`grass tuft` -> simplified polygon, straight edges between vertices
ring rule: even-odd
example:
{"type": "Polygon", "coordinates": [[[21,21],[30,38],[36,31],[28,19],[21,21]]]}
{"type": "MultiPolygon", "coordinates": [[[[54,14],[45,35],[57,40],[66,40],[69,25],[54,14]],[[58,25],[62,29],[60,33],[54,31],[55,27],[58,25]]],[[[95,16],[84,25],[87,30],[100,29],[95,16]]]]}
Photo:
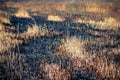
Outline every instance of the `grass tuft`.
{"type": "Polygon", "coordinates": [[[72,58],[77,57],[81,57],[85,55],[83,55],[85,52],[84,45],[82,43],[78,38],[74,36],[75,37],[71,37],[64,40],[65,39],[61,40],[62,44],[59,48],[61,52],[62,51],[67,53],[64,54],[64,53],[61,55],[66,55],[68,57],[72,57],[70,58],[74,57],[72,58]]]}
{"type": "Polygon", "coordinates": [[[15,15],[16,17],[29,18],[30,18],[30,17],[29,13],[25,10],[23,9],[19,9],[17,13],[15,15]]]}
{"type": "Polygon", "coordinates": [[[48,34],[50,32],[46,29],[41,27],[41,26],[34,25],[31,27],[29,26],[27,30],[27,31],[22,34],[21,35],[27,38],[32,37],[43,36],[48,34]]]}
{"type": "Polygon", "coordinates": [[[8,17],[8,14],[2,11],[0,11],[0,23],[10,24],[10,21],[8,17]]]}
{"type": "Polygon", "coordinates": [[[61,22],[65,20],[66,19],[60,18],[62,17],[55,15],[57,16],[52,15],[48,15],[48,20],[50,21],[54,21],[61,22]]]}

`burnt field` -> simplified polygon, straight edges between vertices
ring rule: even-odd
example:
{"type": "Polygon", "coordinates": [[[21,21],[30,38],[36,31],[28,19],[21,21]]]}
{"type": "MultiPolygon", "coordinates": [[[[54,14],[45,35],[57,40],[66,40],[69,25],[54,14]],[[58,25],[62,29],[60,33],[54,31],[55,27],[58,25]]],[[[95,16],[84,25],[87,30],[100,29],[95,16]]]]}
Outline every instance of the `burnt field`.
{"type": "Polygon", "coordinates": [[[4,2],[0,7],[0,79],[3,80],[119,80],[120,78],[120,20],[119,16],[120,9],[119,2],[93,2],[95,3],[89,2],[81,2],[77,3],[61,2],[53,3],[55,2],[35,2],[31,3],[27,2],[4,2]]]}

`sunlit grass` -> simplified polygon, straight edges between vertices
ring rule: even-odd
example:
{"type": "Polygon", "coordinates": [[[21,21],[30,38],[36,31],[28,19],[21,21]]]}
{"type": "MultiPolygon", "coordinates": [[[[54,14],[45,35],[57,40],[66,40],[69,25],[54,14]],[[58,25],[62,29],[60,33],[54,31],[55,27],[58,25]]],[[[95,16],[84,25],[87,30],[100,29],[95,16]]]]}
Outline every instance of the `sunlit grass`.
{"type": "Polygon", "coordinates": [[[21,37],[23,37],[27,38],[32,37],[43,36],[48,35],[49,31],[46,29],[41,27],[41,26],[34,25],[31,27],[32,26],[28,26],[27,32],[26,30],[25,32],[21,34],[21,37]]]}
{"type": "Polygon", "coordinates": [[[48,20],[52,21],[56,21],[61,22],[65,20],[66,19],[61,18],[60,16],[48,15],[48,20]]]}
{"type": "Polygon", "coordinates": [[[10,24],[10,22],[8,14],[6,12],[0,11],[0,23],[10,24]]]}
{"type": "Polygon", "coordinates": [[[24,9],[22,8],[18,10],[19,11],[15,13],[16,18],[17,17],[30,18],[30,17],[29,13],[24,9]]]}
{"type": "MultiPolygon", "coordinates": [[[[62,45],[59,47],[60,51],[63,51],[63,53],[60,53],[60,55],[62,56],[62,55],[66,55],[68,57],[74,58],[74,57],[83,57],[85,52],[84,46],[81,41],[77,38],[75,36],[74,37],[68,38],[64,40],[64,39],[60,41],[62,42],[62,45]],[[64,52],[66,52],[65,54],[64,52]]],[[[58,54],[59,54],[59,53],[58,54]]]]}
{"type": "Polygon", "coordinates": [[[105,18],[104,21],[99,21],[91,20],[87,20],[77,19],[75,22],[83,23],[93,25],[91,26],[95,26],[100,29],[114,29],[112,30],[120,28],[120,21],[118,21],[114,18],[110,17],[109,18],[105,18]]]}
{"type": "Polygon", "coordinates": [[[14,46],[22,43],[22,41],[18,40],[15,38],[15,34],[10,33],[8,32],[0,31],[0,52],[8,51],[10,49],[16,47],[14,46]]]}

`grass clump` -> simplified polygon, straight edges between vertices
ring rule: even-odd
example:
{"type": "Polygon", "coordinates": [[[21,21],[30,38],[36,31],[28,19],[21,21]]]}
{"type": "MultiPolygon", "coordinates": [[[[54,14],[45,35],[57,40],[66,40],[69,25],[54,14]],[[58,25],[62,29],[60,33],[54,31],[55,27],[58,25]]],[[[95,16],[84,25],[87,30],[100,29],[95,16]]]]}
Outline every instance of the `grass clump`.
{"type": "Polygon", "coordinates": [[[0,11],[0,23],[10,24],[10,20],[9,19],[8,14],[2,11],[0,11]]]}
{"type": "Polygon", "coordinates": [[[73,56],[73,58],[78,57],[82,57],[85,52],[84,46],[80,40],[76,37],[74,36],[75,37],[68,38],[64,40],[64,39],[60,42],[62,42],[62,45],[59,47],[60,51],[67,52],[64,54],[61,55],[65,55],[72,58],[73,56]]]}
{"type": "Polygon", "coordinates": [[[17,13],[15,15],[16,17],[29,18],[30,18],[30,16],[28,12],[24,9],[19,9],[17,13]]]}
{"type": "Polygon", "coordinates": [[[59,16],[55,15],[57,16],[52,15],[48,15],[48,20],[53,21],[61,22],[65,20],[59,16]]]}
{"type": "Polygon", "coordinates": [[[27,38],[32,37],[43,36],[48,34],[50,32],[48,30],[40,26],[34,25],[31,27],[29,26],[26,32],[25,32],[21,35],[24,36],[27,38]]]}

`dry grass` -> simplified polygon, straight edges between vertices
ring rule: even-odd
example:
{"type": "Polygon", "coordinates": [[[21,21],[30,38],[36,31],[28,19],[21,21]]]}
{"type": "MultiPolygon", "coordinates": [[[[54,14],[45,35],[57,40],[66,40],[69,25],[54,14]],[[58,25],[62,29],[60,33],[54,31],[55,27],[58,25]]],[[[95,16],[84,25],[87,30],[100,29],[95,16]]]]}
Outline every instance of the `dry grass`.
{"type": "Polygon", "coordinates": [[[8,51],[12,48],[13,48],[17,45],[22,43],[22,41],[18,40],[15,38],[15,34],[10,33],[2,31],[0,31],[0,53],[7,51],[8,51]]]}
{"type": "MultiPolygon", "coordinates": [[[[113,56],[110,55],[119,55],[120,51],[120,49],[118,48],[113,48],[109,49],[105,48],[105,50],[97,51],[95,52],[92,48],[96,47],[95,49],[99,48],[99,46],[103,47],[102,46],[110,44],[112,46],[116,45],[115,39],[111,39],[109,35],[111,35],[112,34],[101,33],[97,31],[93,31],[95,32],[87,32],[91,34],[91,35],[100,36],[100,38],[95,39],[94,37],[93,39],[86,41],[82,41],[76,37],[70,37],[61,40],[61,44],[58,49],[57,56],[61,61],[65,58],[66,59],[67,57],[67,63],[64,67],[55,63],[52,63],[50,64],[46,62],[40,63],[40,71],[42,71],[42,78],[46,80],[69,80],[75,76],[76,77],[77,76],[75,72],[72,70],[75,70],[79,72],[85,71],[89,71],[95,73],[97,76],[99,80],[105,79],[112,80],[120,79],[120,68],[119,63],[118,63],[113,60],[113,56]],[[86,51],[86,46],[89,46],[91,50],[86,51]]],[[[74,8],[69,8],[69,9],[65,6],[68,4],[63,4],[61,9],[61,4],[57,5],[57,4],[52,5],[53,3],[46,3],[39,5],[41,3],[35,3],[36,5],[30,3],[25,4],[27,3],[22,4],[18,5],[18,3],[13,3],[15,7],[21,7],[21,5],[24,5],[25,7],[26,11],[25,9],[21,9],[15,14],[17,18],[18,17],[30,18],[29,14],[26,10],[27,10],[29,9],[33,9],[33,5],[34,5],[36,9],[39,9],[42,14],[42,10],[44,14],[44,11],[48,16],[48,20],[52,21],[56,21],[61,22],[65,20],[65,19],[60,17],[60,16],[49,15],[47,12],[52,12],[56,15],[55,11],[60,11],[71,12],[71,14],[75,13],[81,12],[100,13],[105,13],[113,12],[111,6],[113,6],[112,3],[79,3],[72,6],[74,8]],[[81,4],[85,6],[83,7],[78,7],[82,5],[81,4]]],[[[53,35],[58,35],[62,34],[58,32],[54,32],[50,33],[47,29],[40,26],[34,25],[31,27],[30,25],[28,28],[24,33],[15,35],[15,34],[9,32],[5,32],[5,28],[1,23],[0,28],[0,53],[3,53],[12,49],[13,48],[15,48],[15,46],[22,43],[23,41],[17,39],[16,36],[19,38],[20,36],[23,39],[29,40],[29,38],[36,38],[36,37],[48,35],[49,33],[53,35]],[[21,35],[19,36],[16,35],[21,35]]],[[[77,22],[94,25],[98,26],[99,29],[107,29],[105,30],[111,29],[115,29],[119,28],[120,25],[118,20],[112,17],[107,17],[103,19],[105,20],[103,21],[99,21],[99,22],[92,19],[90,21],[89,19],[87,20],[78,19],[74,22],[77,22]]],[[[1,21],[0,22],[3,23],[9,23],[9,21],[0,18],[1,21]]],[[[12,59],[10,63],[12,63],[13,60],[12,59]]],[[[28,67],[26,67],[24,68],[28,68],[30,67],[27,65],[28,67]]],[[[19,77],[19,73],[17,72],[16,72],[18,75],[19,77]]],[[[26,72],[29,76],[29,71],[28,73],[26,72]]],[[[24,66],[22,66],[23,68],[25,67],[24,66]]],[[[32,67],[34,65],[33,63],[32,67]]],[[[19,71],[20,72],[21,75],[21,71],[19,71]]]]}
{"type": "Polygon", "coordinates": [[[30,18],[30,16],[28,12],[24,9],[19,9],[17,13],[15,15],[16,17],[29,18],[30,18]]]}
{"type": "Polygon", "coordinates": [[[109,11],[105,9],[102,9],[98,7],[94,7],[90,8],[88,7],[86,10],[86,12],[95,12],[100,13],[98,12],[103,13],[108,13],[109,11]]]}
{"type": "Polygon", "coordinates": [[[96,25],[98,25],[100,28],[100,25],[102,29],[115,29],[120,28],[120,21],[117,21],[115,18],[109,17],[110,18],[106,18],[105,17],[104,22],[97,22],[96,25]]]}
{"type": "Polygon", "coordinates": [[[97,28],[102,29],[116,29],[120,28],[120,21],[119,21],[114,18],[110,17],[108,18],[104,18],[104,21],[98,21],[100,22],[93,20],[86,20],[78,19],[74,22],[76,22],[88,24],[90,24],[94,26],[96,25],[97,28]]]}
{"type": "Polygon", "coordinates": [[[33,3],[20,2],[18,3],[10,2],[5,3],[7,4],[7,7],[11,7],[11,6],[15,8],[21,8],[22,5],[25,9],[27,9],[33,11],[39,11],[43,12],[48,11],[49,13],[49,10],[54,10],[61,11],[65,11],[66,9],[66,3],[64,2],[55,3],[53,2],[46,2],[48,3],[44,2],[31,2],[33,3]]]}
{"type": "MultiPolygon", "coordinates": [[[[12,48],[13,48],[17,45],[22,43],[22,41],[17,39],[16,40],[16,35],[12,33],[8,32],[5,31],[8,29],[6,27],[9,27],[2,24],[0,24],[0,53],[2,53],[6,51],[8,51],[12,48]]],[[[8,28],[9,29],[10,29],[12,28],[8,28]]]]}
{"type": "Polygon", "coordinates": [[[3,24],[0,24],[0,31],[5,31],[5,28],[3,24]]]}
{"type": "Polygon", "coordinates": [[[110,9],[109,7],[112,3],[103,3],[101,2],[101,3],[96,3],[96,2],[87,2],[83,4],[86,4],[86,9],[85,10],[86,12],[94,12],[94,13],[108,13],[110,9]],[[107,6],[105,6],[106,4],[107,6]],[[105,7],[103,7],[104,5],[105,7]],[[105,7],[106,7],[106,8],[105,7]]]}
{"type": "MultiPolygon", "coordinates": [[[[62,45],[59,47],[60,51],[66,52],[65,54],[64,53],[62,55],[66,55],[67,57],[70,57],[70,58],[75,58],[75,57],[83,57],[85,52],[84,46],[82,43],[78,38],[76,38],[75,36],[74,37],[68,38],[64,40],[64,39],[60,41],[62,42],[62,45]]],[[[59,54],[59,53],[58,53],[59,54]]],[[[61,55],[61,54],[60,55],[61,55]]]]}
{"type": "MultiPolygon", "coordinates": [[[[107,56],[105,54],[107,53],[103,52],[99,53],[101,54],[95,55],[98,53],[93,52],[95,51],[88,53],[90,52],[86,52],[84,48],[85,42],[83,41],[84,42],[80,42],[80,40],[75,37],[70,37],[72,38],[67,38],[67,39],[62,41],[62,45],[60,45],[59,50],[57,53],[60,58],[63,59],[64,59],[65,56],[69,58],[69,62],[68,60],[69,64],[68,68],[69,70],[74,69],[76,69],[78,71],[83,71],[87,70],[91,72],[94,72],[100,80],[105,78],[108,79],[113,80],[117,78],[119,79],[120,78],[119,74],[120,75],[119,71],[120,73],[120,70],[119,65],[114,62],[113,60],[109,60],[107,56]],[[100,57],[101,56],[103,57],[100,57]]],[[[90,43],[92,43],[91,41],[90,43]]],[[[103,42],[102,44],[104,44],[103,42]]]]}
{"type": "Polygon", "coordinates": [[[36,26],[31,27],[29,26],[27,30],[24,34],[27,36],[34,36],[38,35],[39,31],[39,27],[35,25],[36,26]]]}
{"type": "Polygon", "coordinates": [[[21,34],[18,34],[18,35],[8,32],[5,31],[5,26],[1,24],[0,27],[0,53],[2,53],[6,51],[8,51],[13,48],[17,45],[22,43],[22,40],[18,40],[17,37],[21,37],[25,39],[28,39],[34,37],[47,35],[49,33],[48,30],[43,28],[39,26],[34,25],[33,27],[28,27],[27,31],[21,34]]]}
{"type": "Polygon", "coordinates": [[[70,74],[66,69],[62,68],[57,64],[53,64],[52,62],[52,64],[44,63],[42,64],[41,64],[40,68],[43,72],[43,74],[42,75],[44,80],[49,80],[47,79],[52,80],[69,80],[70,78],[70,74]]]}
{"type": "Polygon", "coordinates": [[[8,14],[2,11],[0,11],[0,23],[3,23],[10,24],[10,20],[9,19],[8,14]]]}
{"type": "Polygon", "coordinates": [[[73,11],[71,12],[76,13],[77,11],[77,13],[81,12],[85,12],[96,13],[103,13],[108,14],[111,9],[110,8],[110,7],[112,3],[96,2],[77,2],[79,3],[73,2],[75,3],[67,3],[67,5],[66,6],[68,11],[73,11]]]}
{"type": "Polygon", "coordinates": [[[109,14],[109,12],[115,13],[117,12],[118,14],[119,10],[119,2],[115,3],[117,2],[106,2],[108,3],[104,2],[78,2],[74,3],[73,1],[73,3],[67,2],[57,2],[59,3],[51,2],[46,2],[48,3],[44,2],[35,2],[31,3],[21,2],[17,3],[13,2],[7,2],[6,5],[7,3],[7,7],[21,8],[22,5],[25,9],[33,11],[40,11],[42,13],[48,13],[46,12],[50,13],[53,12],[51,13],[55,13],[55,11],[62,11],[74,13],[78,12],[76,13],[83,12],[89,12],[102,13],[109,14]],[[117,9],[115,12],[112,10],[117,9]]]}
{"type": "Polygon", "coordinates": [[[41,26],[34,25],[31,27],[29,26],[27,30],[28,31],[26,31],[22,34],[20,35],[23,37],[27,38],[34,37],[47,35],[49,32],[47,29],[41,27],[41,26]]]}
{"type": "Polygon", "coordinates": [[[73,58],[75,59],[71,60],[70,65],[70,67],[74,69],[74,68],[78,70],[79,71],[89,70],[90,71],[95,72],[96,76],[97,74],[98,79],[100,79],[100,80],[105,78],[111,80],[113,80],[117,78],[118,80],[120,77],[120,72],[119,74],[120,70],[119,65],[118,65],[113,62],[109,62],[107,58],[105,58],[95,57],[91,55],[91,56],[84,57],[83,59],[79,58],[73,58]]]}
{"type": "Polygon", "coordinates": [[[52,21],[56,21],[61,22],[65,20],[66,19],[60,18],[62,17],[55,15],[57,16],[52,15],[48,15],[48,20],[52,21]]]}
{"type": "Polygon", "coordinates": [[[8,18],[6,18],[0,17],[0,22],[3,23],[10,24],[10,22],[8,18]]]}
{"type": "Polygon", "coordinates": [[[96,57],[95,61],[93,61],[92,65],[91,64],[91,63],[88,65],[92,66],[94,67],[92,68],[98,75],[99,79],[107,78],[111,80],[113,80],[117,78],[118,79],[120,79],[120,75],[119,77],[120,73],[119,74],[120,70],[119,65],[117,65],[117,64],[113,62],[109,62],[107,58],[101,58],[97,57],[99,58],[96,57]]]}

